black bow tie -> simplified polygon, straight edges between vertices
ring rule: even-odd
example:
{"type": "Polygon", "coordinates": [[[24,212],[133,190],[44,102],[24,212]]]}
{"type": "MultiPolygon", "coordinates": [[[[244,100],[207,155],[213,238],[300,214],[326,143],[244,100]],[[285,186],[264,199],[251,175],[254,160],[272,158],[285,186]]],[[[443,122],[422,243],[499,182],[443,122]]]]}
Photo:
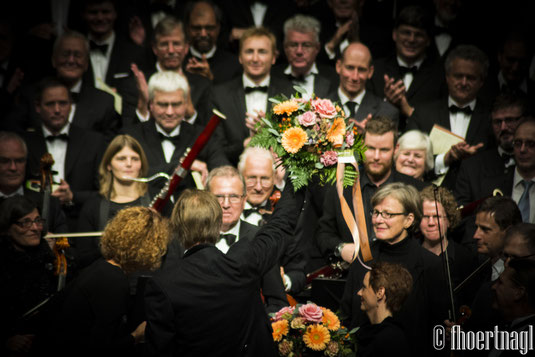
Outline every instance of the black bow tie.
{"type": "Polygon", "coordinates": [[[505,152],[501,154],[502,159],[504,163],[504,164],[508,164],[513,157],[514,160],[514,156],[515,155],[511,154],[505,152]]]}
{"type": "Polygon", "coordinates": [[[229,247],[233,244],[235,243],[237,237],[236,236],[236,235],[228,233],[229,234],[220,234],[220,238],[225,240],[226,242],[229,247]]]}
{"type": "Polygon", "coordinates": [[[66,141],[68,141],[68,135],[64,133],[63,134],[55,135],[50,135],[45,138],[48,141],[53,142],[57,140],[66,141]]]}
{"type": "Polygon", "coordinates": [[[246,87],[244,88],[245,94],[248,94],[253,92],[258,91],[266,93],[268,92],[268,86],[258,86],[254,87],[246,87]]]}
{"type": "Polygon", "coordinates": [[[94,50],[99,51],[105,56],[106,56],[108,49],[109,45],[108,44],[104,44],[100,45],[93,41],[90,41],[90,50],[92,51],[94,50]]]}
{"type": "Polygon", "coordinates": [[[159,137],[161,141],[165,140],[169,140],[170,141],[176,146],[178,143],[180,139],[180,135],[171,136],[167,136],[159,132],[158,133],[159,137]]]}
{"type": "Polygon", "coordinates": [[[412,73],[413,75],[417,72],[418,68],[416,66],[408,67],[403,66],[399,66],[399,71],[401,76],[403,76],[408,73],[412,73]]]}
{"type": "Polygon", "coordinates": [[[246,218],[252,214],[255,213],[261,214],[259,212],[260,207],[261,208],[263,208],[258,206],[257,207],[253,207],[246,209],[243,210],[243,214],[245,218],[246,218]]]}
{"type": "Polygon", "coordinates": [[[470,106],[466,106],[462,108],[459,107],[455,105],[451,105],[449,108],[449,111],[454,114],[460,112],[461,112],[468,116],[472,114],[472,110],[470,106]]]}
{"type": "Polygon", "coordinates": [[[305,75],[295,76],[291,74],[286,75],[291,82],[301,83],[305,83],[306,81],[305,75]]]}

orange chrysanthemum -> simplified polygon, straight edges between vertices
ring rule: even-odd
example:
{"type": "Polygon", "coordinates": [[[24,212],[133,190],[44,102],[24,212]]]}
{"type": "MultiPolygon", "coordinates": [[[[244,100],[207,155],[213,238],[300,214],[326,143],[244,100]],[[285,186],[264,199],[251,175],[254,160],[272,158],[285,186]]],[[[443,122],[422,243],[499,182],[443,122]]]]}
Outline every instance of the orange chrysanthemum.
{"type": "Polygon", "coordinates": [[[338,317],[330,310],[322,307],[323,314],[322,318],[322,322],[324,326],[325,326],[331,331],[335,331],[339,329],[340,327],[340,321],[338,317]]]}
{"type": "Polygon", "coordinates": [[[303,340],[306,346],[311,349],[316,351],[320,351],[326,349],[326,344],[330,342],[330,334],[327,328],[319,324],[315,324],[308,327],[306,332],[303,336],[303,340]]]}
{"type": "Polygon", "coordinates": [[[287,335],[289,330],[288,324],[288,320],[283,319],[272,323],[272,325],[273,333],[272,333],[274,341],[278,341],[277,342],[281,340],[283,336],[287,335]]]}
{"type": "Polygon", "coordinates": [[[288,129],[283,133],[281,141],[282,145],[287,152],[293,154],[297,153],[306,142],[307,138],[306,132],[302,129],[298,127],[293,127],[288,129]]]}
{"type": "Polygon", "coordinates": [[[297,102],[293,100],[289,100],[280,103],[274,106],[273,111],[276,114],[281,115],[285,113],[289,116],[298,109],[299,106],[297,102]]]}
{"type": "Polygon", "coordinates": [[[346,126],[343,118],[336,118],[327,133],[327,138],[329,142],[333,143],[335,147],[337,146],[341,146],[343,142],[344,136],[346,130],[346,126]]]}

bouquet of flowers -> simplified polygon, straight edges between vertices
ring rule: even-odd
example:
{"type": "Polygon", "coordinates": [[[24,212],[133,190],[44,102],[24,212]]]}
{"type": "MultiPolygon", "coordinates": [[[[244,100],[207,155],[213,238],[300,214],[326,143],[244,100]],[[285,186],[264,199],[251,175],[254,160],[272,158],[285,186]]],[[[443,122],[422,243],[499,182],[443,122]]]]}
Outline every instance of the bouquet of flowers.
{"type": "MultiPolygon", "coordinates": [[[[288,173],[296,190],[307,185],[313,176],[319,175],[320,183],[334,183],[336,179],[336,165],[341,157],[354,158],[361,163],[364,159],[365,148],[359,135],[353,125],[346,122],[345,115],[340,106],[328,99],[315,99],[305,100],[301,98],[299,93],[304,90],[296,86],[297,94],[288,99],[284,96],[270,97],[270,102],[274,103],[264,118],[258,123],[257,132],[248,145],[272,149],[279,159],[278,163],[284,166],[288,173]]],[[[357,173],[354,167],[348,165],[344,173],[344,186],[351,186],[356,178],[357,173]]]]}
{"type": "Polygon", "coordinates": [[[326,308],[318,306],[312,303],[306,304],[299,304],[295,307],[284,307],[276,313],[272,314],[273,339],[277,344],[280,356],[327,356],[331,357],[344,356],[353,356],[355,351],[355,347],[352,335],[353,331],[349,332],[345,327],[341,326],[340,321],[336,314],[326,308]]]}

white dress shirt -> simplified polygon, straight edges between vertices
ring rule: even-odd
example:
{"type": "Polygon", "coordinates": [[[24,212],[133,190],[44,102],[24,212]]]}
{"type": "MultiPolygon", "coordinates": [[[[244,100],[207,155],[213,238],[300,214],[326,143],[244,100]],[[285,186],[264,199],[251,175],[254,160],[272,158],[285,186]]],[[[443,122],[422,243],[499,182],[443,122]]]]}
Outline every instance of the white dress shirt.
{"type": "MultiPolygon", "coordinates": [[[[423,58],[415,62],[411,65],[408,64],[398,56],[397,57],[397,62],[399,66],[404,67],[410,68],[411,67],[417,67],[417,69],[419,69],[424,60],[423,58]]],[[[414,78],[414,74],[410,72],[406,72],[408,73],[405,73],[402,79],[403,80],[406,91],[408,91],[412,82],[414,78]]]]}
{"type": "MultiPolygon", "coordinates": [[[[245,95],[246,111],[251,114],[256,114],[256,111],[260,111],[267,112],[268,97],[268,93],[263,92],[259,91],[255,91],[245,95]]],[[[244,87],[250,87],[265,86],[269,87],[270,81],[270,75],[267,76],[258,84],[255,83],[244,74],[243,75],[243,81],[244,87]]]]}
{"type": "MultiPolygon", "coordinates": [[[[518,168],[515,168],[513,182],[512,199],[518,204],[521,197],[523,193],[525,188],[522,182],[524,180],[518,171],[518,168]]],[[[529,223],[535,223],[535,184],[533,184],[529,191],[529,206],[530,208],[529,223]]],[[[535,178],[531,178],[533,179],[527,181],[535,181],[535,178]]]]}
{"type": "MultiPolygon", "coordinates": [[[[313,63],[308,73],[304,75],[304,82],[293,82],[294,85],[298,85],[306,90],[306,94],[302,95],[303,98],[307,100],[311,98],[312,94],[314,94],[314,84],[315,76],[319,74],[319,72],[317,68],[316,63],[313,63]]],[[[292,75],[291,66],[289,65],[284,72],[287,75],[292,75]]]]}
{"type": "MultiPolygon", "coordinates": [[[[49,141],[45,139],[49,136],[55,136],[42,124],[42,129],[46,144],[48,153],[50,153],[54,160],[54,165],[52,166],[52,170],[58,173],[54,175],[55,177],[54,182],[60,182],[61,179],[65,179],[65,166],[66,154],[68,143],[68,141],[58,140],[49,141]]],[[[70,123],[68,122],[62,129],[58,134],[69,134],[70,123]]]]}
{"type": "MultiPolygon", "coordinates": [[[[174,152],[175,148],[175,146],[171,140],[165,139],[161,141],[162,149],[163,149],[166,162],[168,163],[170,162],[174,152]]],[[[173,137],[179,135],[180,131],[180,125],[179,125],[170,133],[165,132],[157,123],[155,123],[157,132],[161,133],[163,136],[168,137],[173,137]]]]}
{"type": "MultiPolygon", "coordinates": [[[[231,229],[225,232],[220,232],[220,234],[234,234],[236,237],[235,244],[239,239],[239,234],[240,226],[241,222],[239,220],[238,223],[234,225],[231,229]]],[[[217,243],[215,245],[220,251],[226,254],[230,248],[225,239],[219,239],[217,243]]]]}
{"type": "Polygon", "coordinates": [[[346,117],[349,117],[350,113],[350,110],[347,104],[347,102],[351,101],[356,103],[355,108],[355,115],[358,110],[359,107],[362,102],[364,95],[365,97],[366,90],[364,90],[354,98],[350,98],[342,91],[340,87],[338,89],[338,95],[343,106],[344,112],[346,117]]]}
{"type": "Polygon", "coordinates": [[[95,87],[99,87],[97,80],[98,78],[103,82],[105,82],[107,72],[111,54],[112,48],[114,44],[115,38],[115,33],[112,31],[111,35],[103,41],[96,41],[89,33],[88,40],[93,41],[99,45],[108,45],[107,50],[105,54],[98,50],[90,50],[90,58],[94,76],[95,83],[95,87]]]}

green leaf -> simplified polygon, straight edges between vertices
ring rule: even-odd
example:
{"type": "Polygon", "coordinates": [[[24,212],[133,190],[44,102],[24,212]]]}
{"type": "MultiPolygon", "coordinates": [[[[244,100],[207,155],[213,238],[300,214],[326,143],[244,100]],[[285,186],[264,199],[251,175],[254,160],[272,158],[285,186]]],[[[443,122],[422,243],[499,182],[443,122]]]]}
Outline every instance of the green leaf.
{"type": "Polygon", "coordinates": [[[280,104],[278,103],[282,103],[280,102],[282,101],[275,98],[269,98],[268,100],[273,103],[280,104]]]}
{"type": "Polygon", "coordinates": [[[280,136],[279,132],[273,129],[269,128],[268,127],[268,131],[274,135],[278,137],[279,136],[280,136]]]}

